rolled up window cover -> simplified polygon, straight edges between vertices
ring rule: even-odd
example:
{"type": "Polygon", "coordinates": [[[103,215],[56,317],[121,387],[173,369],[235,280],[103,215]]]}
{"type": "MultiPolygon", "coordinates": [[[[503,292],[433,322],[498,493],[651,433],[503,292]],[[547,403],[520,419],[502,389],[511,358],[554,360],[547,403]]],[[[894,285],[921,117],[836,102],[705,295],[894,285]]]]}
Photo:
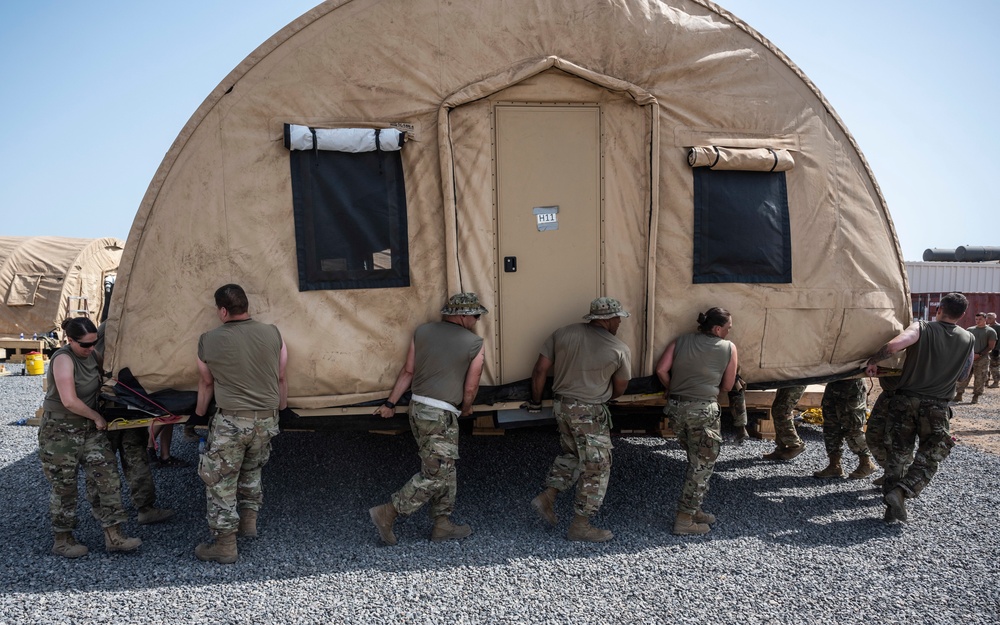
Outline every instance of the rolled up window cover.
{"type": "Polygon", "coordinates": [[[365,128],[338,128],[332,129],[314,128],[292,124],[285,124],[284,133],[284,144],[288,150],[319,150],[355,153],[375,151],[377,149],[383,151],[399,151],[405,140],[404,133],[392,128],[379,129],[365,128]]]}
{"type": "Polygon", "coordinates": [[[708,167],[714,170],[731,170],[773,172],[790,171],[794,166],[794,160],[790,152],[785,149],[759,148],[730,148],[714,146],[691,147],[688,153],[688,162],[691,167],[708,167]]]}

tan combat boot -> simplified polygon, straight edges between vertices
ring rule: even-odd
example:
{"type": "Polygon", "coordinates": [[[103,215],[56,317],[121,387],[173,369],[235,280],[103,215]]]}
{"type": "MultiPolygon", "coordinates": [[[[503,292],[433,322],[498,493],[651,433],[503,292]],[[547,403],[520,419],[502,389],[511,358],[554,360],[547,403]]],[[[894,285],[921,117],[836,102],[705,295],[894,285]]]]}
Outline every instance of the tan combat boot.
{"type": "Polygon", "coordinates": [[[73,559],[87,555],[89,551],[86,546],[76,542],[72,532],[56,532],[54,536],[54,543],[51,554],[73,559]]]}
{"type": "Polygon", "coordinates": [[[969,403],[972,404],[978,404],[980,395],[978,394],[973,394],[972,398],[969,403]]]}
{"type": "Polygon", "coordinates": [[[227,533],[218,533],[213,540],[208,542],[199,544],[195,549],[195,554],[198,559],[205,562],[212,561],[224,564],[236,563],[238,556],[236,537],[236,532],[229,532],[227,533]]]}
{"type": "Polygon", "coordinates": [[[557,525],[558,521],[554,508],[554,504],[556,497],[558,491],[554,488],[548,487],[531,501],[532,506],[544,520],[552,526],[557,525]]]}
{"type": "Polygon", "coordinates": [[[449,517],[445,515],[440,515],[435,518],[431,536],[432,542],[441,542],[447,540],[452,540],[465,538],[471,535],[472,531],[470,525],[456,525],[450,521],[449,517]]]}
{"type": "Polygon", "coordinates": [[[173,517],[175,513],[172,509],[161,509],[154,506],[147,506],[139,509],[138,518],[139,525],[145,525],[159,523],[173,517]]]}
{"type": "Polygon", "coordinates": [[[239,513],[240,520],[239,522],[238,535],[243,537],[252,538],[257,538],[258,535],[256,522],[257,522],[258,511],[250,508],[240,508],[239,513]]]}
{"type": "Polygon", "coordinates": [[[877,467],[872,460],[871,455],[866,455],[859,457],[858,467],[847,476],[853,480],[862,479],[871,475],[876,471],[877,467]]]}
{"type": "Polygon", "coordinates": [[[394,545],[398,542],[393,531],[393,524],[398,514],[391,502],[369,509],[369,514],[372,521],[378,530],[381,540],[387,545],[394,545]]]}
{"type": "Polygon", "coordinates": [[[119,524],[104,528],[106,552],[129,552],[137,550],[142,543],[141,539],[128,537],[122,532],[121,525],[119,524]]]}
{"type": "Polygon", "coordinates": [[[705,512],[699,508],[692,516],[694,522],[703,524],[712,525],[716,523],[716,518],[713,514],[705,512]]]}
{"type": "Polygon", "coordinates": [[[567,534],[567,538],[572,541],[595,542],[606,542],[611,540],[614,536],[611,531],[597,528],[590,525],[588,517],[580,515],[575,515],[567,534]]]}
{"type": "Polygon", "coordinates": [[[680,535],[699,535],[708,533],[711,529],[707,523],[697,522],[694,515],[688,513],[678,512],[675,518],[673,530],[673,534],[680,535]]]}
{"type": "Polygon", "coordinates": [[[813,477],[823,479],[845,478],[846,477],[841,464],[841,454],[838,453],[829,455],[829,465],[824,469],[813,473],[813,477]]]}

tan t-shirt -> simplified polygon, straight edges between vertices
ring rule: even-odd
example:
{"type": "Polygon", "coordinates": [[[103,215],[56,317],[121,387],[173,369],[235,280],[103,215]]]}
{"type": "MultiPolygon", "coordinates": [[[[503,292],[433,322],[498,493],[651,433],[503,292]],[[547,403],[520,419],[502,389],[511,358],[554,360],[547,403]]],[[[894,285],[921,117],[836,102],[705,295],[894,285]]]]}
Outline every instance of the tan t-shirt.
{"type": "Polygon", "coordinates": [[[245,410],[277,410],[280,399],[278,384],[280,351],[282,344],[281,334],[275,326],[248,319],[239,321],[230,321],[215,329],[201,335],[198,346],[198,357],[207,365],[214,378],[215,401],[219,408],[232,411],[245,410]]]}
{"type": "Polygon", "coordinates": [[[414,334],[415,364],[411,390],[413,394],[436,399],[460,408],[463,400],[465,379],[470,365],[483,346],[483,339],[474,333],[457,324],[442,321],[423,324],[417,328],[414,334]]]}
{"type": "Polygon", "coordinates": [[[675,341],[673,362],[670,373],[670,394],[683,396],[706,401],[716,401],[720,392],[720,387],[723,375],[730,361],[732,352],[732,343],[725,339],[697,332],[680,336],[675,341]]]}
{"type": "Polygon", "coordinates": [[[540,349],[540,354],[553,362],[554,377],[553,393],[588,403],[606,403],[612,396],[612,379],[631,380],[631,354],[628,346],[604,328],[584,323],[577,323],[558,329],[549,337],[540,349]]]}

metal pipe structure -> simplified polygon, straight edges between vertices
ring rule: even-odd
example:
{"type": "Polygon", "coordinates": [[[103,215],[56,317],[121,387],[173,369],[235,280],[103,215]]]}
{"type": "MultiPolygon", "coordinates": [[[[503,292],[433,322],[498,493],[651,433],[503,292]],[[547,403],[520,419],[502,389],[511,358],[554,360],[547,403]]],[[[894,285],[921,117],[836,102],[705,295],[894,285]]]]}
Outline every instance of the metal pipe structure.
{"type": "MultiPolygon", "coordinates": [[[[1000,247],[974,246],[959,246],[954,253],[956,260],[960,262],[972,262],[995,261],[1000,260],[1000,247]]],[[[925,250],[925,261],[927,253],[925,250]]]]}

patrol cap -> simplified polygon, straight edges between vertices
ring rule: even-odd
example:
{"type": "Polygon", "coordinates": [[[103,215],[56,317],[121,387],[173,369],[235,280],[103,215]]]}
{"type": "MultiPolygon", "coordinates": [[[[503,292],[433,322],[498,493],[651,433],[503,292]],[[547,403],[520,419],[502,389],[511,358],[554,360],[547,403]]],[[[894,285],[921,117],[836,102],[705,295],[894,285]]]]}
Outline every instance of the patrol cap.
{"type": "Polygon", "coordinates": [[[620,302],[616,299],[608,297],[601,297],[592,301],[590,307],[590,313],[582,318],[585,320],[608,319],[615,317],[629,317],[631,314],[623,310],[620,302]]]}
{"type": "Polygon", "coordinates": [[[441,311],[441,315],[478,315],[487,314],[488,310],[480,304],[476,293],[468,292],[463,292],[451,296],[446,304],[441,311]]]}

